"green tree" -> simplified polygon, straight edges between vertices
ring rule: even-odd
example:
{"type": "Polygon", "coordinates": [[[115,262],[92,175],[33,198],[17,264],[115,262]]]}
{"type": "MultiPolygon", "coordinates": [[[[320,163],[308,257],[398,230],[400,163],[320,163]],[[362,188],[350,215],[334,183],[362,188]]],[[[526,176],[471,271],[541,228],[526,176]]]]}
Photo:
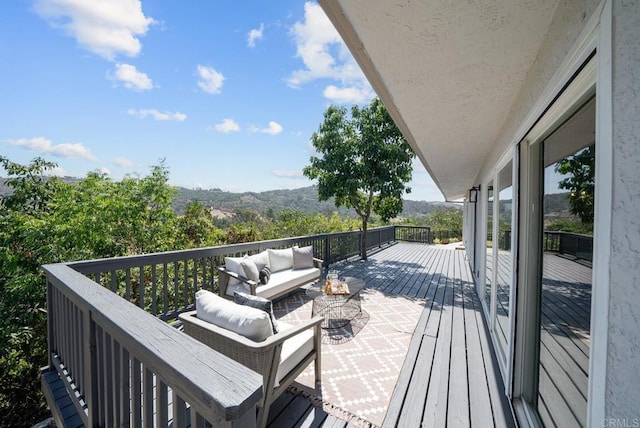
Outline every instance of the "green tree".
{"type": "Polygon", "coordinates": [[[46,281],[40,266],[48,263],[124,255],[173,249],[176,241],[175,216],[171,207],[174,190],[168,183],[168,172],[163,163],[152,168],[151,174],[143,178],[127,178],[119,182],[113,182],[104,174],[92,173],[78,183],[65,183],[58,179],[45,176],[45,172],[56,165],[37,158],[24,167],[0,156],[0,164],[9,176],[7,183],[12,191],[11,195],[0,198],[0,344],[0,426],[31,426],[46,415],[46,405],[40,389],[39,370],[47,362],[46,305],[46,281]]]}
{"type": "Polygon", "coordinates": [[[442,231],[449,231],[457,234],[462,230],[463,220],[462,210],[458,209],[438,209],[428,214],[427,219],[427,223],[433,231],[439,232],[442,231]]]}
{"type": "Polygon", "coordinates": [[[52,245],[49,239],[48,219],[51,214],[50,203],[61,183],[57,179],[44,176],[44,172],[56,165],[37,158],[25,167],[0,156],[0,164],[8,174],[7,185],[13,190],[10,196],[0,198],[0,426],[29,426],[46,416],[46,405],[39,384],[39,368],[46,364],[46,305],[44,281],[40,272],[41,260],[49,259],[52,245]]]}
{"type": "Polygon", "coordinates": [[[334,196],[336,206],[353,207],[360,218],[362,231],[361,246],[361,256],[364,261],[367,257],[367,232],[369,220],[372,213],[378,214],[384,222],[402,212],[402,196],[404,192],[410,193],[410,188],[405,185],[411,180],[412,162],[415,155],[379,99],[374,98],[367,107],[352,106],[350,118],[345,108],[331,106],[324,112],[324,119],[317,132],[312,135],[312,143],[320,156],[310,157],[310,165],[304,168],[303,173],[307,177],[318,181],[318,196],[322,202],[334,196]]]}
{"type": "Polygon", "coordinates": [[[183,246],[195,248],[204,245],[215,229],[213,225],[211,214],[199,201],[195,201],[188,204],[185,208],[184,215],[178,219],[177,226],[182,236],[183,246]]]}
{"type": "Polygon", "coordinates": [[[568,197],[571,207],[571,213],[579,217],[582,222],[586,224],[592,224],[594,219],[595,166],[595,146],[592,145],[577,153],[558,162],[555,167],[555,172],[569,176],[558,183],[559,188],[565,189],[571,192],[568,197]]]}

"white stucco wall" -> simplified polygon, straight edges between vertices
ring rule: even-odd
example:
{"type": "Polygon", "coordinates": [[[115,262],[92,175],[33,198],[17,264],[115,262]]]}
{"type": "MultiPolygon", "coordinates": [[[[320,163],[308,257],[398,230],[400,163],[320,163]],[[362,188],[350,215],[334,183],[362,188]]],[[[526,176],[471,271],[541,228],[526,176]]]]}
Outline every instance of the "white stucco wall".
{"type": "Polygon", "coordinates": [[[636,0],[613,0],[612,6],[613,14],[613,158],[612,228],[609,311],[609,330],[606,381],[606,399],[605,410],[607,418],[625,420],[638,426],[640,422],[640,2],[636,0]]]}

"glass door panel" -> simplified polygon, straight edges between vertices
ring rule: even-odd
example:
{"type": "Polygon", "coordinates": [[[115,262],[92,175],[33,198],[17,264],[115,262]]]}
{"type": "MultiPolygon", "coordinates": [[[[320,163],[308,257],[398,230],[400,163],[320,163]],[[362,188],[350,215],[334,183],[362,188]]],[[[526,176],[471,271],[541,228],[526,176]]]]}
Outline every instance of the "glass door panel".
{"type": "Polygon", "coordinates": [[[486,234],[485,268],[485,291],[484,296],[486,307],[489,312],[487,317],[491,317],[491,294],[492,290],[494,266],[493,255],[493,203],[494,199],[493,186],[493,181],[490,181],[487,187],[487,203],[486,234]]]}
{"type": "Polygon", "coordinates": [[[496,306],[494,311],[496,319],[495,326],[496,334],[502,348],[503,356],[508,355],[509,319],[510,292],[512,281],[512,261],[511,243],[513,204],[513,182],[512,177],[513,161],[511,161],[499,172],[497,182],[498,186],[496,219],[497,223],[497,238],[494,243],[496,262],[495,286],[496,290],[496,306]]]}
{"type": "Polygon", "coordinates": [[[537,409],[540,419],[545,426],[580,427],[586,426],[588,370],[589,362],[592,276],[591,267],[593,240],[593,201],[595,186],[595,100],[591,100],[543,142],[544,189],[542,204],[543,225],[540,291],[541,295],[540,312],[537,409]]]}

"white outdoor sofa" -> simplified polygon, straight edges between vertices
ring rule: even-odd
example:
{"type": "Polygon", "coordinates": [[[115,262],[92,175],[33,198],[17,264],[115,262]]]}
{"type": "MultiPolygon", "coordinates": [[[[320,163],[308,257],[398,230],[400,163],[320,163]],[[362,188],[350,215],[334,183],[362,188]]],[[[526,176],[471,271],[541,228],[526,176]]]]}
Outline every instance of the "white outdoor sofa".
{"type": "Polygon", "coordinates": [[[224,266],[218,266],[219,278],[219,295],[228,299],[233,298],[234,292],[237,291],[266,298],[272,300],[282,296],[302,286],[320,280],[323,261],[313,257],[313,248],[309,246],[300,248],[296,247],[283,249],[268,249],[250,256],[236,257],[226,257],[224,266]],[[265,265],[270,271],[270,277],[266,284],[261,283],[259,274],[264,271],[265,265]],[[252,263],[256,266],[258,275],[253,270],[253,275],[248,273],[247,265],[252,263]]]}
{"type": "MultiPolygon", "coordinates": [[[[271,321],[273,315],[255,307],[238,304],[220,297],[206,290],[201,290],[196,293],[196,311],[186,312],[178,316],[184,327],[185,333],[232,359],[255,371],[263,376],[263,398],[259,404],[257,419],[257,427],[266,426],[269,409],[274,400],[280,395],[311,362],[315,362],[315,378],[317,385],[321,380],[321,335],[320,324],[324,318],[316,317],[296,325],[292,325],[279,321],[271,321]],[[273,323],[277,323],[277,334],[272,331],[273,323]]],[[[269,306],[270,301],[263,299],[269,306]]]]}

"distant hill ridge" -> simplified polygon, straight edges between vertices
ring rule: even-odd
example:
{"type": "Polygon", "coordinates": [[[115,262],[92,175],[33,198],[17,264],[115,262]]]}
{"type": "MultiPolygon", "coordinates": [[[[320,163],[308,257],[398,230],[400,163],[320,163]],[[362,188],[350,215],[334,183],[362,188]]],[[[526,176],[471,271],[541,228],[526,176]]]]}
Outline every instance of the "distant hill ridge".
{"type": "MultiPolygon", "coordinates": [[[[176,212],[182,213],[186,205],[192,201],[199,201],[207,207],[224,212],[230,212],[240,208],[262,213],[270,209],[277,213],[286,209],[297,210],[308,214],[323,213],[330,213],[337,210],[332,199],[322,202],[318,201],[318,194],[316,185],[295,189],[285,189],[260,192],[250,192],[236,193],[223,191],[219,189],[204,190],[200,189],[189,189],[178,187],[179,192],[174,201],[176,212]]],[[[462,209],[460,204],[441,202],[433,202],[404,200],[402,217],[416,217],[423,216],[437,209],[446,208],[462,209]]],[[[344,216],[356,216],[355,210],[342,207],[337,211],[344,216]]]]}
{"type": "MultiPolygon", "coordinates": [[[[185,208],[190,202],[197,201],[223,215],[232,212],[237,209],[246,209],[260,213],[264,213],[271,209],[276,213],[288,209],[297,210],[308,214],[325,213],[330,213],[337,210],[343,216],[356,216],[354,209],[343,208],[336,209],[333,199],[322,202],[318,201],[317,185],[293,189],[285,189],[260,192],[245,192],[237,193],[225,191],[216,188],[212,189],[189,189],[182,187],[176,187],[178,192],[174,199],[174,208],[177,214],[182,214],[185,208]]],[[[461,209],[461,204],[450,203],[435,201],[430,202],[424,201],[404,200],[402,217],[419,217],[424,216],[437,209],[461,209]]],[[[7,195],[12,191],[6,184],[6,179],[0,177],[0,195],[7,195]]],[[[66,177],[62,179],[67,182],[75,182],[80,179],[70,177],[66,177]]]]}

